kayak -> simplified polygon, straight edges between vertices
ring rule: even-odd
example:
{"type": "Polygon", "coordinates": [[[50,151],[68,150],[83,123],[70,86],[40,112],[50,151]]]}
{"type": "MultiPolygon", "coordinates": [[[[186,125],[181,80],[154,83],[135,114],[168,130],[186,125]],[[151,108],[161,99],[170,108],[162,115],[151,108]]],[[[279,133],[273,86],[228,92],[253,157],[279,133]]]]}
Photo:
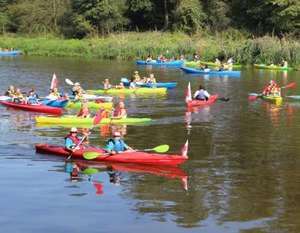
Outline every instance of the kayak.
{"type": "MultiPolygon", "coordinates": [[[[186,61],[184,64],[185,66],[193,68],[199,68],[200,64],[209,66],[210,67],[217,67],[218,65],[213,62],[197,61],[186,61]]],[[[240,64],[233,64],[232,67],[236,69],[239,69],[243,66],[240,64]]]]}
{"type": "Polygon", "coordinates": [[[113,95],[124,94],[133,94],[140,95],[159,94],[165,94],[167,93],[167,89],[165,88],[146,88],[140,87],[142,88],[137,88],[133,89],[125,88],[119,89],[113,88],[105,90],[104,89],[94,90],[88,90],[87,92],[95,94],[109,94],[113,95]]]}
{"type": "Polygon", "coordinates": [[[294,100],[300,100],[300,95],[294,95],[290,96],[285,96],[288,98],[294,100]]]}
{"type": "Polygon", "coordinates": [[[230,76],[239,77],[241,72],[239,71],[233,71],[225,70],[221,71],[213,70],[209,69],[203,70],[187,67],[181,67],[182,70],[187,73],[192,74],[212,75],[225,75],[230,76]]]}
{"type": "MultiPolygon", "coordinates": [[[[97,110],[101,108],[105,109],[106,110],[111,110],[113,106],[113,104],[112,102],[100,103],[92,102],[88,102],[88,108],[90,109],[97,110]]],[[[79,101],[75,102],[71,101],[69,101],[67,105],[66,104],[65,108],[72,109],[80,109],[81,107],[81,102],[79,101]]]]}
{"type": "Polygon", "coordinates": [[[257,64],[256,64],[254,64],[254,67],[259,69],[263,69],[278,70],[286,71],[288,70],[292,70],[292,68],[290,67],[285,67],[274,65],[257,64]]]}
{"type": "Polygon", "coordinates": [[[21,51],[17,50],[14,50],[10,51],[0,51],[0,56],[14,56],[22,54],[21,53],[21,51]]]}
{"type": "Polygon", "coordinates": [[[14,108],[27,111],[31,111],[35,112],[46,113],[56,115],[61,115],[63,111],[61,108],[58,108],[44,105],[40,104],[34,105],[20,103],[16,103],[7,101],[0,101],[0,105],[1,104],[5,106],[14,108]]]}
{"type": "MultiPolygon", "coordinates": [[[[149,83],[137,82],[136,84],[141,87],[152,88],[163,88],[172,89],[176,87],[177,86],[177,82],[165,82],[149,83]]],[[[121,78],[121,82],[125,85],[123,86],[128,86],[130,85],[130,81],[126,78],[121,78]]]]}
{"type": "Polygon", "coordinates": [[[11,97],[7,96],[0,96],[0,101],[7,101],[11,100],[11,97]]]}
{"type": "Polygon", "coordinates": [[[211,95],[209,99],[207,101],[199,100],[192,100],[187,103],[187,106],[190,107],[195,107],[206,106],[214,103],[218,99],[218,95],[217,94],[215,95],[211,95]]]}
{"type": "Polygon", "coordinates": [[[148,62],[144,60],[137,60],[136,63],[138,65],[147,65],[162,66],[179,67],[180,67],[185,63],[183,62],[185,61],[181,60],[165,61],[157,60],[148,61],[148,62]]]}
{"type": "Polygon", "coordinates": [[[54,100],[50,99],[45,99],[40,102],[43,104],[49,106],[63,108],[68,104],[68,100],[66,99],[62,99],[58,100],[60,99],[55,100],[54,98],[54,100]]]}
{"type": "MultiPolygon", "coordinates": [[[[93,122],[94,118],[81,118],[76,116],[70,115],[69,116],[57,117],[39,116],[35,117],[35,119],[36,123],[40,124],[59,125],[66,125],[70,126],[81,125],[93,125],[93,122]]],[[[116,119],[110,118],[102,118],[99,124],[139,124],[146,123],[152,121],[151,118],[132,118],[129,117],[125,118],[116,119]]]]}
{"type": "MultiPolygon", "coordinates": [[[[111,102],[113,99],[113,97],[109,96],[102,96],[87,94],[83,94],[83,99],[89,100],[91,101],[96,100],[100,100],[106,102],[111,102]]],[[[74,100],[75,98],[74,96],[70,96],[70,99],[74,100]]]]}
{"type": "MultiPolygon", "coordinates": [[[[92,161],[112,162],[127,163],[132,163],[153,165],[157,165],[176,166],[181,164],[188,160],[188,156],[164,154],[151,153],[140,151],[135,151],[119,153],[114,155],[106,154],[104,150],[100,148],[88,147],[89,148],[81,149],[76,151],[72,154],[72,158],[84,159],[83,154],[85,152],[97,152],[103,154],[92,161]]],[[[58,146],[46,144],[38,144],[34,147],[36,147],[36,153],[48,154],[52,154],[65,157],[67,157],[71,154],[62,146],[58,146]]]]}
{"type": "Polygon", "coordinates": [[[266,101],[270,102],[274,104],[279,105],[282,103],[283,99],[281,96],[268,96],[262,95],[261,98],[266,101]]]}

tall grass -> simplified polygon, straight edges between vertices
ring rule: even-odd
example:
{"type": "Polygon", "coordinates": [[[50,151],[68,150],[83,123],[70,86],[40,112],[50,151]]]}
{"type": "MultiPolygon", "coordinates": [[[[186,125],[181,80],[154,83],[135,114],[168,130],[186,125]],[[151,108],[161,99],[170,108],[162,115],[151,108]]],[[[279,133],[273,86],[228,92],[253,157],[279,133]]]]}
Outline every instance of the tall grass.
{"type": "Polygon", "coordinates": [[[139,58],[145,58],[150,54],[154,57],[163,54],[168,57],[177,57],[182,54],[187,55],[190,59],[193,53],[199,53],[202,60],[212,61],[217,57],[222,56],[226,58],[233,56],[236,62],[244,64],[251,63],[272,63],[276,64],[281,62],[284,57],[291,64],[296,65],[300,65],[300,42],[292,38],[279,39],[271,36],[266,36],[259,38],[249,39],[248,35],[235,30],[231,30],[226,32],[211,34],[204,32],[191,37],[183,33],[142,32],[144,33],[131,32],[118,34],[112,34],[106,37],[97,37],[80,40],[74,39],[63,39],[51,36],[31,38],[23,36],[4,36],[0,37],[0,48],[18,48],[28,55],[49,56],[68,56],[107,59],[131,60],[139,58]]]}

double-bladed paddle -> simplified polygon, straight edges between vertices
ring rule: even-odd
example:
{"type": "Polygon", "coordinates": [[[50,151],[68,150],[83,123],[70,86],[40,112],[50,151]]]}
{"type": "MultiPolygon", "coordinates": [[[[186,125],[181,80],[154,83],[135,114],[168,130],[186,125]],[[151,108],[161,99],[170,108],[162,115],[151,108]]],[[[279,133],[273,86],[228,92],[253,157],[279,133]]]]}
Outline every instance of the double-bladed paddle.
{"type": "MultiPolygon", "coordinates": [[[[83,157],[88,160],[94,159],[101,156],[106,155],[111,155],[108,153],[103,153],[92,151],[87,151],[83,153],[83,157]]],[[[150,149],[138,150],[136,151],[154,151],[158,153],[164,153],[168,151],[169,149],[169,145],[163,144],[165,145],[160,145],[150,149]]]]}

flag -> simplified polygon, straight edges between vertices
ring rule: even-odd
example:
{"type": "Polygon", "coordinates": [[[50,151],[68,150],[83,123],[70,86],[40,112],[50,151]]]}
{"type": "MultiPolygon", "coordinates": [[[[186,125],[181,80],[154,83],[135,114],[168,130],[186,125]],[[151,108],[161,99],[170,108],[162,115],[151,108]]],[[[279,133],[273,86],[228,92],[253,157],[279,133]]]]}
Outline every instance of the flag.
{"type": "Polygon", "coordinates": [[[182,156],[186,158],[188,158],[188,154],[187,156],[188,150],[188,139],[183,147],[182,146],[181,152],[182,156]]]}
{"type": "Polygon", "coordinates": [[[190,81],[189,83],[186,91],[185,98],[186,103],[192,100],[191,90],[190,81]]]}
{"type": "Polygon", "coordinates": [[[188,177],[183,177],[182,179],[181,177],[182,187],[183,185],[184,190],[188,191],[188,177]]]}
{"type": "Polygon", "coordinates": [[[99,110],[96,114],[93,120],[93,125],[95,125],[99,124],[102,119],[102,115],[103,109],[99,109],[99,110]]]}
{"type": "Polygon", "coordinates": [[[103,193],[103,187],[102,183],[98,182],[99,181],[95,181],[93,182],[93,186],[94,186],[96,190],[96,194],[98,195],[102,195],[103,193]]]}
{"type": "Polygon", "coordinates": [[[58,81],[57,80],[56,74],[54,73],[52,78],[50,90],[51,89],[57,88],[58,81]]]}

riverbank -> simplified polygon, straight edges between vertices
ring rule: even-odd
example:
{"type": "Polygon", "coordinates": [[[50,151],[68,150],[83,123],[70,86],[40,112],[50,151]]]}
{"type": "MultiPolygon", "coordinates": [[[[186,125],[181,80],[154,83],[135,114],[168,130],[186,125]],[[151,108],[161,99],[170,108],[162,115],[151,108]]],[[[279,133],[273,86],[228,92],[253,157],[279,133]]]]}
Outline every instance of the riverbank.
{"type": "Polygon", "coordinates": [[[278,39],[277,37],[267,36],[256,38],[249,38],[235,30],[227,32],[211,35],[206,34],[190,36],[182,33],[147,32],[141,33],[132,32],[116,34],[112,34],[107,37],[99,37],[80,40],[76,39],[63,39],[51,36],[36,37],[32,38],[12,35],[0,37],[0,48],[16,48],[22,50],[24,54],[36,56],[59,56],[80,57],[106,59],[133,60],[145,57],[149,54],[155,57],[161,53],[168,57],[178,56],[183,54],[191,57],[193,53],[199,53],[202,60],[212,61],[219,56],[230,57],[232,55],[237,63],[246,64],[261,63],[272,64],[270,63],[279,64],[284,57],[291,65],[300,66],[300,42],[295,39],[291,38],[278,39]]]}

